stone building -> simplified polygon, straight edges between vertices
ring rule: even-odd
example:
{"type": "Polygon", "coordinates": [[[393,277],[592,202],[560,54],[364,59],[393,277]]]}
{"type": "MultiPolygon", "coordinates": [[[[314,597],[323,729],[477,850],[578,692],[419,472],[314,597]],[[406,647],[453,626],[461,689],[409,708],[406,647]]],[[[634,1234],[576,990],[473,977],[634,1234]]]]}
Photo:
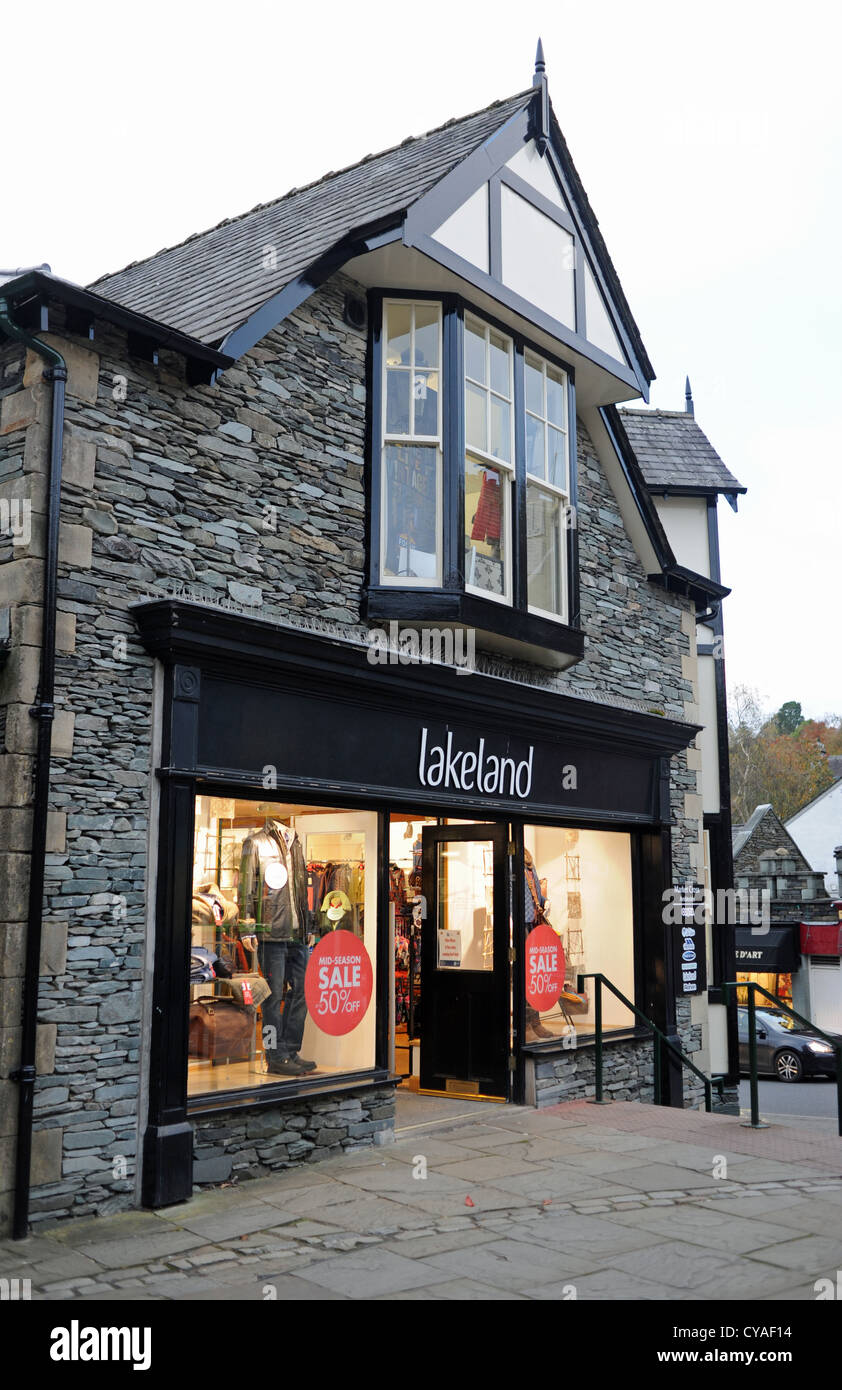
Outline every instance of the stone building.
{"type": "MultiPolygon", "coordinates": [[[[0,1136],[4,1221],[42,1220],[184,1199],[194,1184],[248,1176],[388,1138],[405,1090],[546,1104],[593,1091],[595,974],[602,974],[702,1070],[734,1078],[718,981],[734,977],[729,939],[689,942],[664,909],[674,884],[730,885],[730,855],[707,851],[704,758],[727,788],[727,762],[710,732],[725,704],[704,707],[696,633],[728,593],[715,569],[680,556],[637,455],[658,417],[616,408],[647,394],[653,370],[550,103],[542,58],[529,89],[269,203],[83,289],[40,268],[0,284],[0,496],[3,500],[0,806],[4,871],[0,891],[0,1136]]],[[[603,992],[611,1094],[653,1098],[651,1035],[619,997],[603,992]]],[[[665,1064],[658,1102],[699,1104],[697,1078],[665,1064]]],[[[673,468],[692,480],[700,430],[668,446],[673,468]]],[[[705,495],[741,488],[729,474],[705,495]]]]}
{"type": "Polygon", "coordinates": [[[733,827],[733,841],[735,886],[742,905],[743,921],[750,920],[756,925],[736,928],[737,981],[753,980],[822,1028],[837,1032],[842,1024],[842,915],[839,903],[828,895],[823,872],[812,868],[793,837],[769,804],[758,805],[745,825],[733,827]]]}

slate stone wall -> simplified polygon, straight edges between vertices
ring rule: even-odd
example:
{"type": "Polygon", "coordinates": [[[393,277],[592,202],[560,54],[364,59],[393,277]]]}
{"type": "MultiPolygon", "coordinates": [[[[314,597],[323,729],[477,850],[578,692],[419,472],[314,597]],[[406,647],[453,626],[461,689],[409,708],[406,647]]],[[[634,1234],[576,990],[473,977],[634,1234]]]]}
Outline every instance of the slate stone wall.
{"type": "MultiPolygon", "coordinates": [[[[152,784],[153,661],[140,648],[129,607],[137,601],[178,591],[277,621],[312,616],[357,629],[364,573],[365,335],[343,323],[344,295],[354,284],[339,274],[213,386],[187,386],[181,358],[162,350],[158,366],[128,356],[124,334],[98,323],[94,342],[64,334],[60,314],[50,322],[70,366],[59,575],[60,642],[50,808],[56,828],[47,862],[45,932],[53,946],[41,984],[39,1019],[47,1047],[36,1090],[36,1137],[48,1159],[34,1170],[32,1209],[34,1220],[134,1204],[140,1079],[143,968],[152,885],[148,878],[152,784]]],[[[579,429],[581,612],[589,636],[585,659],[574,670],[550,677],[536,667],[532,675],[552,688],[607,700],[629,697],[673,717],[694,717],[692,605],[647,583],[589,440],[579,429]]],[[[34,491],[46,468],[45,385],[39,359],[15,355],[2,406],[13,440],[17,484],[34,491]]],[[[693,874],[701,810],[693,751],[673,758],[674,868],[677,879],[693,874]]],[[[30,551],[13,557],[12,631],[40,601],[38,547],[37,527],[30,551]]]]}
{"type": "Polygon", "coordinates": [[[244,1114],[236,1110],[196,1120],[194,1147],[194,1188],[232,1180],[242,1181],[363,1147],[388,1142],[394,1132],[395,1097],[392,1085],[367,1089],[356,1088],[306,1100],[298,1099],[244,1114]]]}

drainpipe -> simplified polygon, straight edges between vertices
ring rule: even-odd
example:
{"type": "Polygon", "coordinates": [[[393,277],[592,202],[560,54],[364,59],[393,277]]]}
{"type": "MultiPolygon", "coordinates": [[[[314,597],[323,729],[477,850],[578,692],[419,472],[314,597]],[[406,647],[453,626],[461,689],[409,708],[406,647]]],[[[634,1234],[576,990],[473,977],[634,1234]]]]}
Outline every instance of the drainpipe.
{"type": "Polygon", "coordinates": [[[38,1002],[52,732],[54,711],[57,575],[63,440],[67,367],[63,357],[51,347],[28,334],[11,320],[8,301],[0,296],[0,332],[22,343],[50,364],[44,376],[52,382],[51,428],[42,613],[42,633],[39,688],[30,714],[37,722],[37,731],[29,885],[20,1065],[11,1078],[19,1083],[19,1095],[15,1190],[12,1238],[23,1239],[28,1232],[38,1002]]]}

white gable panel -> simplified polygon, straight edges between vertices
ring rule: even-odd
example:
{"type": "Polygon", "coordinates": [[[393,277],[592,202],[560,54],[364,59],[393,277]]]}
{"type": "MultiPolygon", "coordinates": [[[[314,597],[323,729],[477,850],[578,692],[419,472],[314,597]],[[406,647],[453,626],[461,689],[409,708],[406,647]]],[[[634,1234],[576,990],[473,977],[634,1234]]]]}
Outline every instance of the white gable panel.
{"type": "Polygon", "coordinates": [[[489,270],[489,222],[488,187],[487,182],[467,199],[433,234],[434,239],[487,274],[489,270]]]}
{"type": "Polygon", "coordinates": [[[501,188],[502,202],[502,281],[518,294],[562,323],[575,330],[575,287],[574,283],[575,255],[573,237],[504,184],[501,188]]]}
{"type": "Polygon", "coordinates": [[[585,262],[585,294],[586,336],[588,340],[617,360],[625,362],[626,358],[610,320],[599,289],[589,266],[585,262]]]}
{"type": "Polygon", "coordinates": [[[526,181],[536,190],[562,210],[568,211],[567,207],[548,163],[538,152],[535,141],[528,141],[508,162],[507,167],[526,181]]]}

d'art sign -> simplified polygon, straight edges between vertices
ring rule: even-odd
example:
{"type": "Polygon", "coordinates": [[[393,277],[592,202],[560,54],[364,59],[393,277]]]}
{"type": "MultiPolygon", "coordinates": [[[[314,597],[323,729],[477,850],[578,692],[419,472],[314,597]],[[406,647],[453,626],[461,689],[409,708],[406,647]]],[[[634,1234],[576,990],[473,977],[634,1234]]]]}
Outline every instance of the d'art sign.
{"type": "Polygon", "coordinates": [[[528,755],[520,761],[487,750],[485,737],[480,737],[476,748],[460,748],[454,744],[453,732],[448,732],[446,742],[439,744],[429,742],[429,731],[425,726],[421,731],[421,743],[419,763],[419,777],[422,787],[451,788],[457,791],[474,791],[488,796],[496,795],[526,799],[531,794],[534,746],[530,744],[528,755]]]}

